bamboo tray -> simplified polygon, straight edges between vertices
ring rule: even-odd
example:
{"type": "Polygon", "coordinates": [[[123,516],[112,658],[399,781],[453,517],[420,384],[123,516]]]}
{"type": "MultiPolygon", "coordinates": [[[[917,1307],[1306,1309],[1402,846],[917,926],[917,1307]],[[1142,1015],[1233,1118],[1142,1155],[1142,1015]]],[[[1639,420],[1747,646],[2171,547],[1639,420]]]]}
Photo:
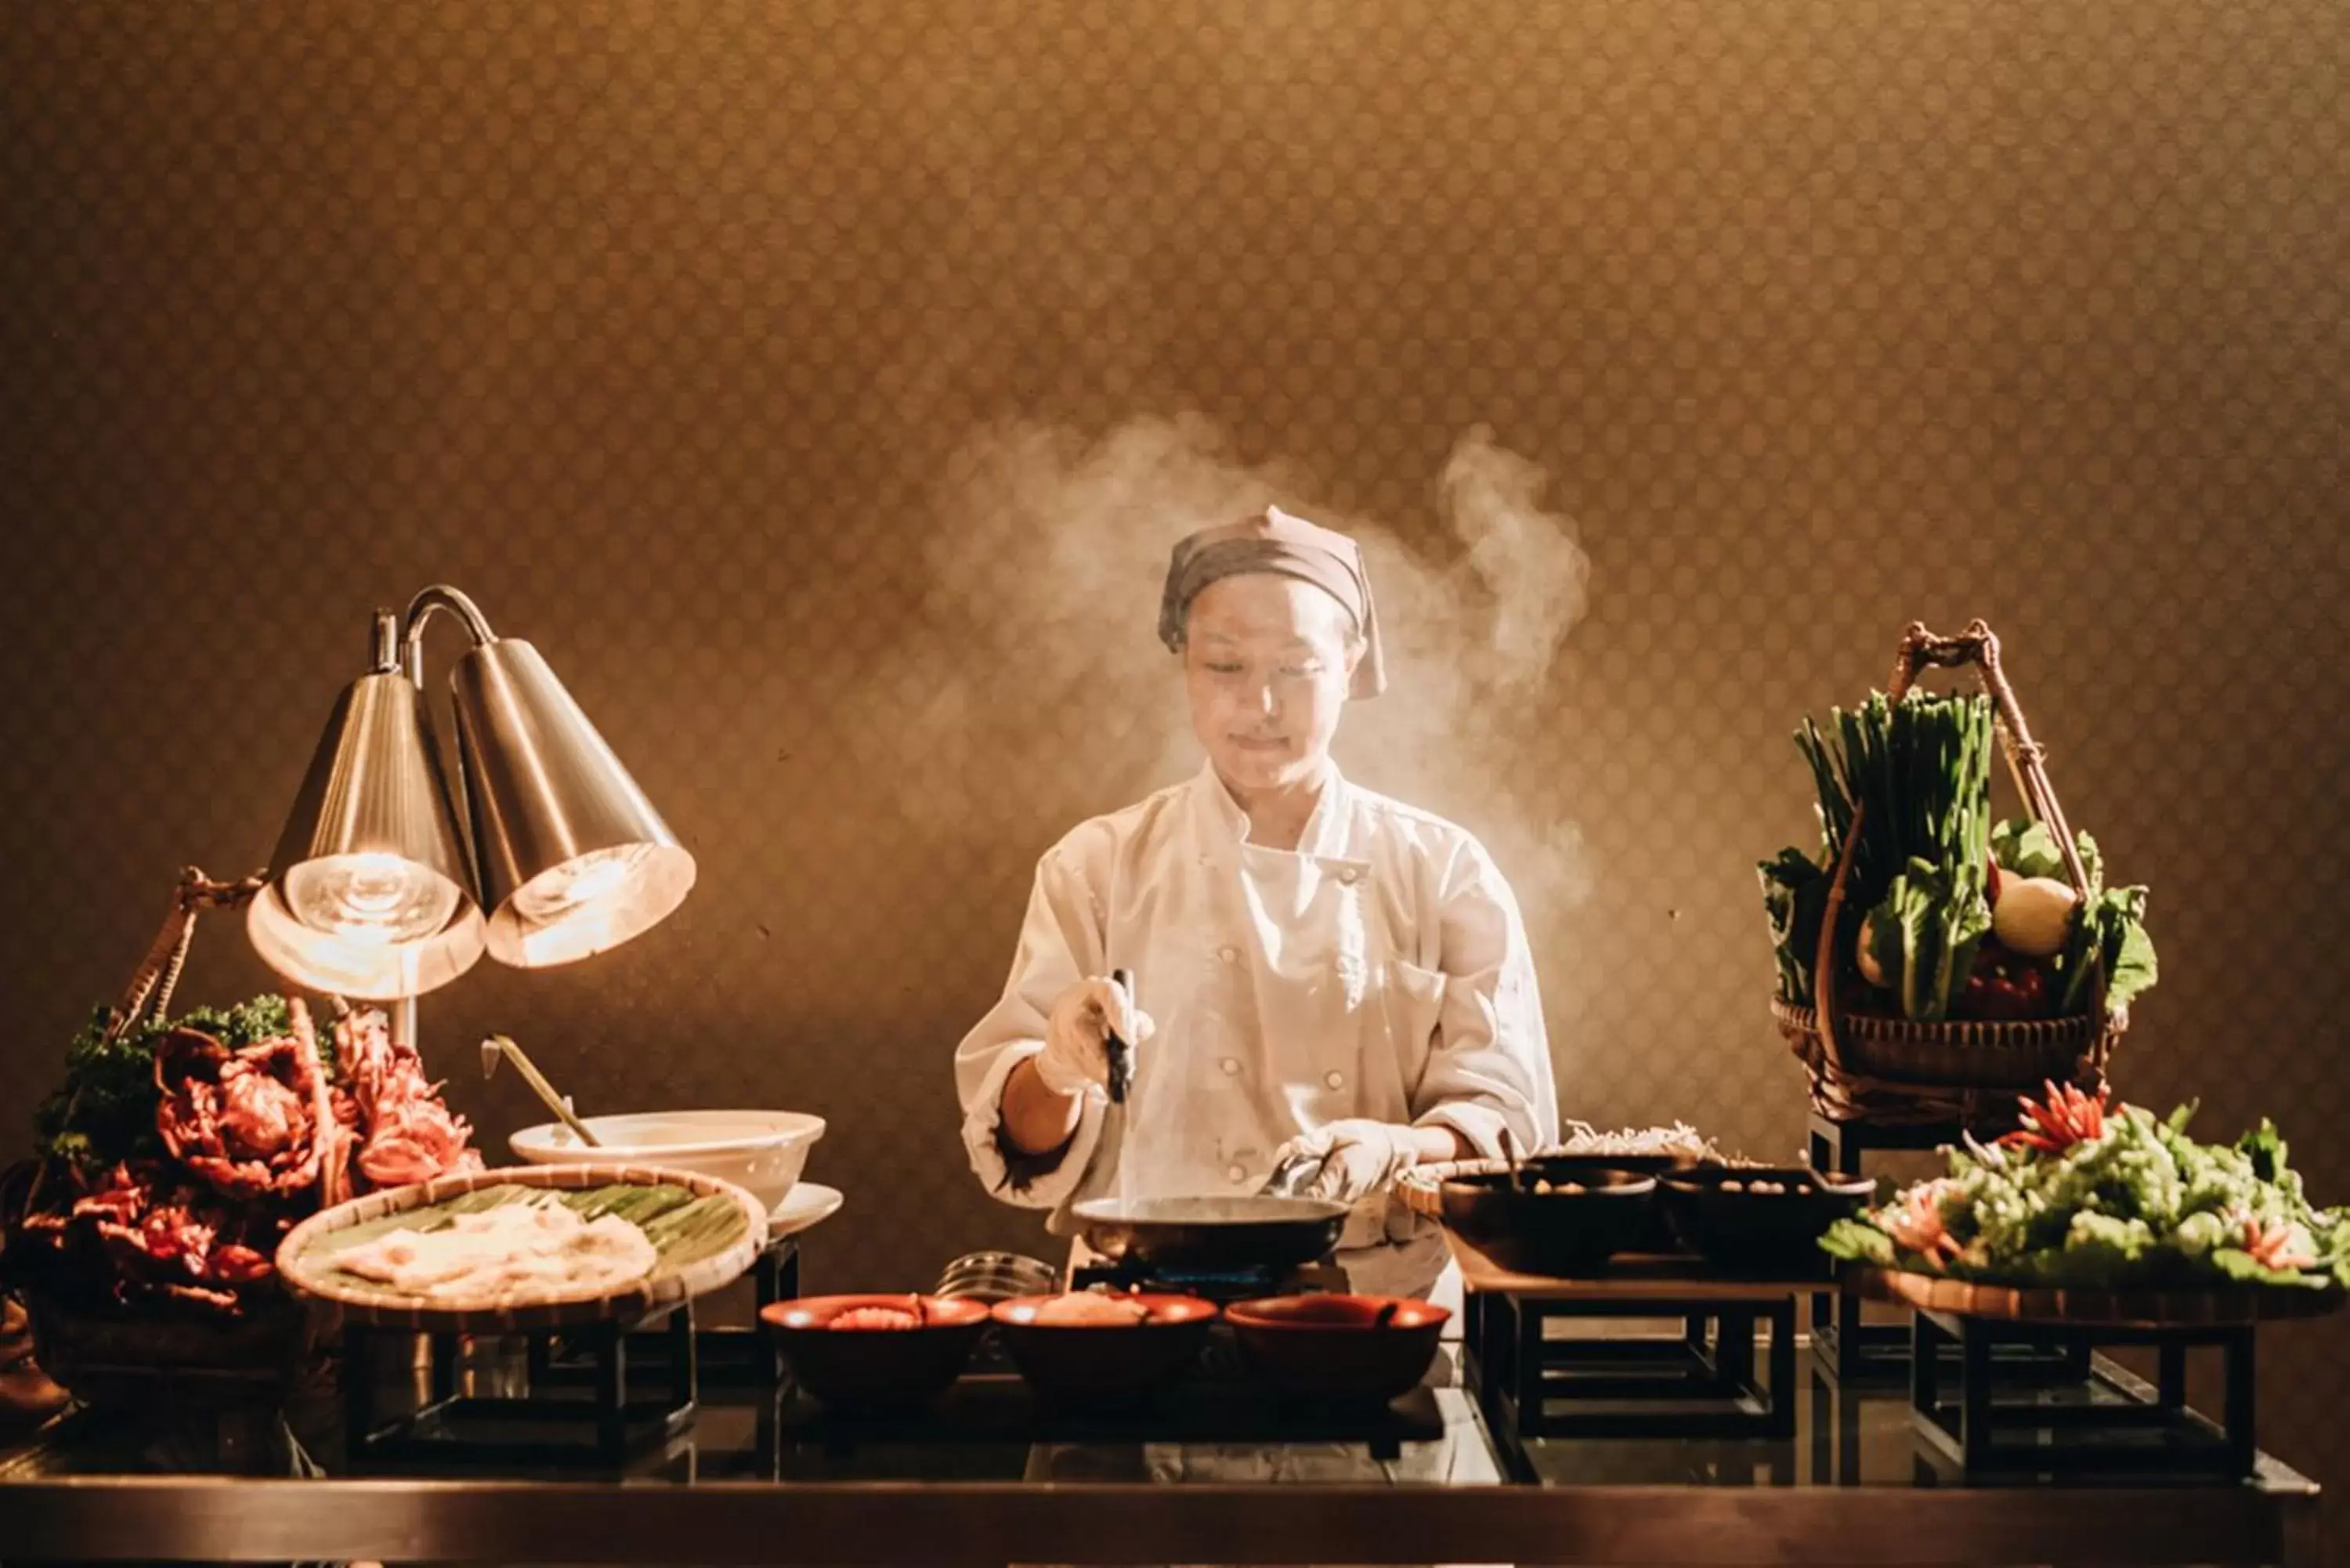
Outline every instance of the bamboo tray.
{"type": "Polygon", "coordinates": [[[751,1268],[766,1239],[767,1216],[753,1195],[733,1184],[696,1173],[613,1162],[559,1166],[530,1166],[459,1174],[351,1199],[304,1220],[286,1236],[276,1254],[276,1267],[289,1289],[338,1306],[348,1323],[435,1333],[515,1333],[605,1323],[684,1303],[729,1283],[751,1268]],[[346,1233],[463,1194],[501,1185],[579,1190],[613,1185],[676,1186],[696,1196],[729,1196],[740,1210],[741,1225],[682,1261],[663,1257],[650,1274],[593,1294],[554,1298],[504,1295],[454,1302],[436,1301],[353,1279],[333,1266],[333,1251],[357,1239],[346,1233]]]}
{"type": "Polygon", "coordinates": [[[2050,1288],[2015,1288],[1871,1267],[1855,1267],[1845,1272],[1844,1287],[1852,1294],[1917,1309],[1960,1316],[2056,1325],[2151,1329],[2235,1326],[2260,1322],[2323,1316],[2340,1309],[2346,1296],[2338,1286],[2321,1290],[2251,1286],[2178,1290],[2101,1291],[2050,1288]]]}

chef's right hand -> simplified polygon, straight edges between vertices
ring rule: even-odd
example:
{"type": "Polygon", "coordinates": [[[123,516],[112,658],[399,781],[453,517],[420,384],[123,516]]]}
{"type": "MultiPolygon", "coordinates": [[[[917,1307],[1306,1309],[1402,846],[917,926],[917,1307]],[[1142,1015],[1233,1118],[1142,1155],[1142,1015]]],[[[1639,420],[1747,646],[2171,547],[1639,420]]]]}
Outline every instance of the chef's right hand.
{"type": "Polygon", "coordinates": [[[1096,976],[1075,982],[1055,1000],[1048,1017],[1044,1051],[1034,1059],[1037,1076],[1045,1087],[1062,1096],[1076,1096],[1094,1085],[1107,1085],[1111,1075],[1107,1042],[1112,1030],[1131,1047],[1138,1048],[1156,1032],[1154,1023],[1134,1004],[1131,996],[1112,979],[1096,976]]]}

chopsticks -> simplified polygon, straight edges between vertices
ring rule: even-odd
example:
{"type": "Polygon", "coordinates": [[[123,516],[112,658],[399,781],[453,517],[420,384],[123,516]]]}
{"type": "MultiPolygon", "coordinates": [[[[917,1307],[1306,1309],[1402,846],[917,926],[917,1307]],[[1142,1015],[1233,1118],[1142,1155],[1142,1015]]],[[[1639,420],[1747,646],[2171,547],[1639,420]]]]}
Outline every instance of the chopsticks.
{"type": "MultiPolygon", "coordinates": [[[[1107,1049],[1109,1064],[1109,1076],[1107,1087],[1112,1103],[1124,1104],[1131,1087],[1134,1066],[1133,1046],[1122,1038],[1114,1022],[1107,1032],[1107,1049]]],[[[1120,968],[1113,971],[1111,978],[1124,993],[1130,1006],[1134,1002],[1135,978],[1131,970],[1120,968]]]]}

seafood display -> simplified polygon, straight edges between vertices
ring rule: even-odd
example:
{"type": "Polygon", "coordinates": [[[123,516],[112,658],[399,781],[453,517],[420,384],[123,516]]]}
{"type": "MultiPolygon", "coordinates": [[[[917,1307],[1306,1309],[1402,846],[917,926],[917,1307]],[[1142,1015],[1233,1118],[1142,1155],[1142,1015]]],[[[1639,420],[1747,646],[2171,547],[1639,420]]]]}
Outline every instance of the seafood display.
{"type": "Polygon", "coordinates": [[[113,1033],[102,1012],[68,1050],[67,1083],[36,1114],[39,1158],[10,1174],[0,1212],[6,1280],[83,1303],[170,1303],[215,1314],[240,1314],[255,1291],[275,1287],[274,1251],[296,1220],[355,1193],[481,1166],[465,1121],[448,1111],[412,1047],[393,1042],[383,1012],[356,1012],[333,1024],[331,1051],[322,1050],[305,1003],[268,994],[232,1010],[206,1010],[113,1033]]]}
{"type": "Polygon", "coordinates": [[[338,1023],[334,1031],[338,1080],[331,1096],[336,1124],[358,1140],[349,1162],[371,1187],[383,1189],[427,1180],[457,1170],[482,1168],[482,1158],[469,1147],[470,1130],[464,1119],[451,1113],[439,1095],[440,1085],[428,1081],[414,1046],[393,1040],[386,1014],[371,1010],[356,1013],[338,1023]]]}

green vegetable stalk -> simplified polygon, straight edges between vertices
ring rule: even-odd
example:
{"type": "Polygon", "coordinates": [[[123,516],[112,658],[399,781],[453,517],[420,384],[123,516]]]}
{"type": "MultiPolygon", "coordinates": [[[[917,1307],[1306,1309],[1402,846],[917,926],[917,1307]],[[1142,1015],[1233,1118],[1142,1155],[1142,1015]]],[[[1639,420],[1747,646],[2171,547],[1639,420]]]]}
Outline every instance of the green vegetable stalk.
{"type": "MultiPolygon", "coordinates": [[[[1825,728],[1808,718],[1794,738],[1813,774],[1825,843],[1816,860],[1792,847],[1760,867],[1773,938],[1782,998],[1802,1005],[1814,1002],[1821,978],[1812,974],[1826,880],[1858,825],[1838,950],[1845,950],[1863,912],[1879,906],[1916,861],[1932,867],[1973,867],[1978,894],[1990,836],[1989,782],[1995,736],[1989,698],[1909,692],[1898,702],[1878,692],[1855,711],[1832,710],[1825,728]]],[[[1973,916],[1961,891],[1952,888],[1948,916],[1929,922],[1950,931],[1955,950],[1973,916]]]]}

